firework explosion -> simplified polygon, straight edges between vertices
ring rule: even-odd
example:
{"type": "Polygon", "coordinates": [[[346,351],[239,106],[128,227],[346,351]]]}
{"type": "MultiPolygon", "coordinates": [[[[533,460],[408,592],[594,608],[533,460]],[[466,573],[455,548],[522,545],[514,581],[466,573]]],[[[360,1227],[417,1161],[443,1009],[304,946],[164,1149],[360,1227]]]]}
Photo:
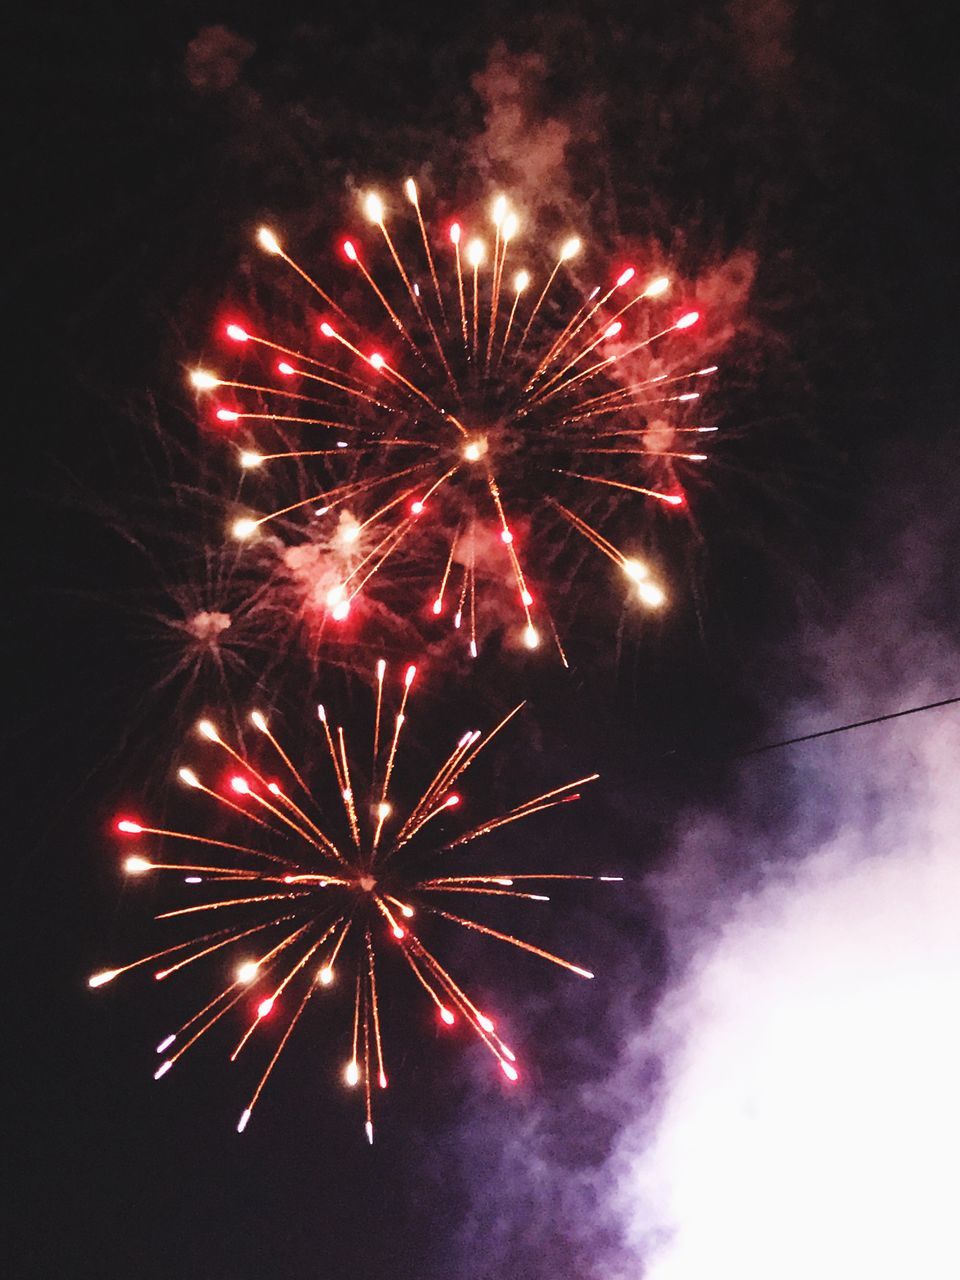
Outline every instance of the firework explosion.
{"type": "MultiPolygon", "coordinates": [[[[183,670],[249,676],[246,632],[266,635],[269,670],[282,666],[293,630],[304,627],[328,663],[338,641],[358,658],[360,633],[347,622],[355,611],[369,625],[403,615],[414,634],[416,612],[451,625],[475,658],[484,626],[508,609],[517,641],[535,650],[548,635],[566,662],[549,599],[571,580],[559,548],[571,532],[613,562],[642,606],[657,610],[666,593],[636,549],[636,526],[645,511],[684,512],[684,468],[707,460],[693,444],[711,430],[690,419],[700,381],[716,371],[683,355],[700,312],[672,302],[670,278],[625,265],[607,272],[607,284],[585,290],[572,270],[584,247],[576,235],[562,240],[537,280],[517,255],[520,222],[502,195],[493,204],[491,247],[453,221],[440,240],[428,233],[417,186],[408,179],[409,227],[392,234],[381,197],[370,192],[363,204],[377,247],[345,238],[339,270],[352,273],[343,286],[318,284],[265,226],[256,234],[261,250],[290,268],[321,304],[298,333],[233,315],[222,328],[232,354],[247,362],[233,374],[194,368],[189,379],[217,425],[235,435],[240,471],[257,490],[235,515],[204,592],[184,592],[171,627],[184,644],[183,670]]],[[[465,899],[546,902],[542,882],[615,878],[558,873],[437,874],[436,860],[514,822],[575,799],[586,778],[555,788],[447,838],[448,826],[466,807],[453,787],[519,707],[487,734],[464,733],[412,806],[394,803],[398,751],[416,668],[407,667],[397,709],[387,714],[384,660],[376,666],[372,744],[359,754],[320,705],[319,718],[335,805],[322,806],[259,710],[248,717],[282,783],[242,746],[246,728],[229,705],[221,727],[202,720],[200,738],[227,758],[233,774],[206,783],[191,766],[180,769],[180,782],[214,806],[213,821],[189,833],[127,817],[116,824],[122,836],[147,839],[123,864],[132,877],[164,870],[181,876],[205,900],[163,912],[159,918],[185,923],[217,917],[231,922],[89,979],[97,987],[130,969],[158,962],[157,980],[209,959],[221,968],[215,994],[159,1045],[158,1079],[233,1009],[245,1018],[231,1060],[279,1018],[285,1022],[237,1128],[242,1131],[310,999],[347,973],[352,1015],[344,1029],[346,1085],[363,1090],[366,1134],[372,1142],[374,1091],[387,1085],[378,983],[386,946],[401,957],[445,1027],[461,1020],[494,1057],[508,1081],[518,1079],[517,1059],[492,1022],[424,941],[420,921],[442,920],[519,948],[589,978],[586,968],[448,907],[465,899]],[[163,851],[184,842],[209,851],[192,863],[163,851]],[[220,829],[227,817],[252,835],[220,829]]]]}
{"type": "Polygon", "coordinates": [[[426,614],[450,620],[475,658],[485,599],[509,601],[519,641],[534,650],[547,633],[565,657],[547,598],[560,590],[549,583],[549,569],[563,532],[573,530],[618,567],[643,605],[655,610],[666,602],[664,588],[632,549],[640,502],[673,512],[685,508],[682,469],[707,459],[699,450],[710,429],[690,420],[700,381],[717,367],[691,367],[683,337],[700,319],[698,311],[672,303],[670,278],[624,266],[606,283],[584,292],[570,272],[583,247],[576,235],[564,240],[538,280],[519,260],[520,220],[502,195],[492,205],[492,247],[453,221],[442,238],[430,236],[413,179],[404,190],[413,219],[395,234],[382,198],[371,192],[363,202],[376,247],[343,239],[341,265],[354,275],[342,290],[319,283],[286,250],[275,233],[263,226],[256,237],[262,250],[294,271],[322,307],[296,335],[232,319],[223,333],[258,369],[232,377],[196,368],[190,380],[218,423],[246,434],[238,446],[238,464],[246,472],[293,468],[305,490],[279,480],[273,510],[242,513],[232,524],[232,535],[244,544],[275,534],[287,573],[300,581],[313,607],[340,627],[383,579],[413,561],[426,584],[416,605],[426,614]],[[601,531],[591,513],[599,493],[615,503],[618,530],[601,531]]]}
{"type": "Polygon", "coordinates": [[[540,890],[547,881],[620,879],[555,873],[437,874],[437,862],[506,825],[580,798],[577,789],[598,775],[566,783],[448,836],[442,820],[468,807],[454,789],[476,759],[521,708],[513,708],[489,733],[465,732],[409,808],[400,809],[393,799],[398,753],[416,668],[406,667],[396,711],[389,712],[385,695],[386,663],[377,664],[372,741],[362,755],[350,747],[342,724],[333,725],[322,703],[317,709],[340,819],[330,820],[260,710],[248,718],[285,782],[275,780],[240,747],[233,747],[209,719],[197,725],[199,738],[226,758],[231,773],[222,787],[207,785],[192,767],[180,768],[179,781],[246,829],[237,840],[155,827],[140,819],[122,818],[115,824],[120,835],[138,842],[123,864],[128,876],[170,871],[204,894],[204,901],[162,912],[157,918],[185,924],[223,912],[231,922],[89,978],[95,988],[134,968],[160,962],[153,976],[160,981],[210,957],[227,983],[157,1046],[163,1059],[155,1074],[158,1079],[235,1007],[247,1023],[230,1056],[231,1062],[269,1022],[285,1016],[285,1024],[237,1127],[243,1131],[268,1079],[312,997],[346,971],[352,992],[352,1022],[343,1033],[350,1048],[342,1074],[347,1087],[363,1089],[365,1134],[372,1143],[374,1086],[383,1090],[387,1083],[378,991],[378,958],[385,943],[398,951],[444,1027],[462,1020],[492,1055],[509,1082],[519,1079],[515,1056],[493,1023],[423,941],[417,919],[435,917],[534,954],[586,979],[593,976],[586,968],[448,907],[467,896],[538,903],[550,900],[540,890]],[[201,859],[167,861],[166,843],[204,848],[201,859]]]}

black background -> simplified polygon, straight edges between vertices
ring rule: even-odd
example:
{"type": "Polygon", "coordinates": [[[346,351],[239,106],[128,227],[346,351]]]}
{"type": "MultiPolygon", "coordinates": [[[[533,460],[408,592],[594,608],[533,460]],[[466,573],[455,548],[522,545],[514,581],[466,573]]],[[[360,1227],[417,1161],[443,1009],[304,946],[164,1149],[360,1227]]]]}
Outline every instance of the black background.
{"type": "MultiPolygon", "coordinates": [[[[484,129],[484,106],[470,79],[499,56],[537,51],[544,67],[532,90],[538,112],[571,124],[569,198],[627,234],[656,237],[693,263],[748,248],[758,259],[757,280],[724,413],[745,430],[723,503],[709,517],[710,547],[699,585],[706,623],[682,608],[651,638],[626,637],[616,662],[585,643],[571,674],[486,669],[498,704],[520,688],[533,694],[534,716],[493,785],[502,787],[533,742],[536,772],[603,771],[604,791],[563,830],[571,854],[637,875],[666,855],[677,805],[722,802],[730,752],[761,740],[804,675],[778,661],[803,616],[842,615],[845,589],[834,573],[872,529],[897,524],[925,501],[956,502],[945,468],[956,381],[956,101],[946,28],[899,7],[675,4],[559,5],[521,18],[514,6],[351,5],[295,11],[279,5],[46,6],[6,53],[17,145],[8,167],[7,275],[14,283],[4,396],[7,583],[7,939],[14,985],[6,1029],[18,1081],[9,1095],[16,1243],[4,1269],[17,1277],[455,1276],[454,1237],[485,1155],[466,1100],[479,1087],[471,1057],[437,1039],[427,1019],[401,1035],[395,1092],[371,1152],[333,1078],[340,1051],[317,1024],[314,1044],[295,1047],[242,1142],[233,1129],[246,1089],[210,1051],[179,1077],[154,1086],[152,1048],[176,1006],[141,983],[88,993],[88,972],[141,946],[144,906],[127,900],[106,824],[145,777],[166,780],[180,709],[149,691],[157,660],[147,632],[129,621],[151,592],[141,553],[119,531],[143,494],[162,489],[163,463],[146,425],[155,413],[176,442],[192,445],[180,369],[198,350],[257,218],[326,202],[343,211],[345,191],[370,179],[396,181],[425,163],[470,195],[465,146],[484,129]],[[221,22],[255,45],[235,85],[200,91],[183,71],[188,42],[221,22]]],[[[592,1007],[551,976],[493,955],[483,973],[492,990],[508,985],[527,1011],[532,1090],[571,1090],[594,1069],[580,1023],[592,1007]]],[[[561,908],[594,968],[615,973],[626,949],[647,973],[632,997],[641,1018],[665,965],[656,926],[635,883],[619,899],[566,900],[561,908]]],[[[609,1134],[563,1136],[571,1165],[595,1160],[609,1134]]],[[[554,857],[546,825],[527,853],[554,857]]],[[[781,803],[771,765],[770,806],[781,803]]],[[[469,706],[489,696],[467,687],[469,706]]]]}

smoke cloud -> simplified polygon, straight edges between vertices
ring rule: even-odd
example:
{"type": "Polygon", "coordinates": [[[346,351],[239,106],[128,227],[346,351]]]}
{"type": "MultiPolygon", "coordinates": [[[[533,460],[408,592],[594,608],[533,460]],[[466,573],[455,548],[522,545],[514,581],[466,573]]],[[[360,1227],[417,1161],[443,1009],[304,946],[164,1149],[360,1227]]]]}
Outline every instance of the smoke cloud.
{"type": "MultiPolygon", "coordinates": [[[[662,1001],[654,1026],[628,1049],[614,1090],[623,1092],[652,1045],[664,1072],[654,1111],[629,1119],[610,1165],[612,1196],[628,1255],[644,1260],[650,1280],[728,1273],[741,1279],[863,1276],[885,1280],[911,1273],[944,1278],[960,1274],[960,1242],[952,1225],[960,1181],[955,1153],[960,1142],[960,1023],[955,1015],[960,989],[960,860],[957,856],[960,804],[955,765],[960,755],[960,714],[947,708],[747,763],[741,773],[741,799],[732,812],[694,824],[657,889],[682,975],[662,1001]],[[789,769],[789,797],[776,778],[789,769]]],[[[927,520],[896,536],[885,559],[861,557],[855,574],[875,584],[848,610],[841,628],[807,635],[808,660],[820,687],[789,716],[797,731],[956,693],[957,645],[940,620],[951,617],[940,580],[944,531],[927,520]]]]}
{"type": "Polygon", "coordinates": [[[485,129],[473,143],[483,175],[526,185],[533,191],[552,185],[558,172],[562,172],[565,155],[571,134],[569,125],[563,120],[543,116],[533,102],[547,72],[544,59],[536,53],[512,54],[501,42],[493,47],[487,66],[473,78],[473,87],[483,102],[485,111],[485,129]]]}
{"type": "Polygon", "coordinates": [[[569,164],[571,147],[582,147],[596,136],[596,101],[581,93],[575,106],[567,102],[559,113],[548,85],[551,63],[540,52],[513,52],[502,42],[493,44],[485,67],[472,78],[472,88],[482,106],[484,126],[469,145],[471,164],[485,184],[502,184],[518,207],[534,215],[546,205],[565,206],[570,197],[569,164]],[[575,131],[571,119],[577,122],[575,131]]]}
{"type": "Polygon", "coordinates": [[[850,760],[837,747],[827,771],[816,765],[806,779],[807,796],[845,797],[833,811],[839,828],[801,864],[772,871],[694,946],[687,975],[665,1000],[649,1042],[660,1046],[667,1074],[657,1115],[630,1122],[615,1158],[615,1200],[629,1252],[648,1262],[650,1280],[675,1280],[719,1271],[743,1279],[863,1276],[886,1280],[908,1273],[945,1278],[960,1274],[960,1245],[953,1224],[958,1188],[960,1029],[955,1013],[960,992],[960,868],[956,848],[960,801],[954,778],[960,743],[959,717],[945,710],[920,723],[867,731],[850,760]]]}
{"type": "MultiPolygon", "coordinates": [[[[584,1028],[567,1052],[593,1064],[596,1078],[569,1091],[529,1097],[523,1115],[497,1118],[495,1108],[480,1103],[482,1182],[473,1178],[463,1235],[466,1276],[566,1274],[606,1280],[684,1280],[714,1276],[891,1280],[913,1273],[940,1280],[960,1274],[960,1240],[954,1226],[959,1189],[960,1109],[956,1083],[960,1076],[960,863],[959,712],[949,707],[744,761],[721,810],[690,809],[660,872],[645,881],[666,937],[666,976],[652,1017],[630,1002],[630,986],[644,982],[636,933],[624,937],[622,971],[606,975],[606,1012],[597,1012],[595,991],[561,1013],[562,1024],[584,1028]]],[[[904,531],[875,533],[886,550],[861,555],[835,583],[843,614],[782,646],[771,669],[791,672],[771,694],[783,708],[784,734],[799,733],[954,694],[960,665],[942,553],[950,532],[928,516],[904,531]],[[790,703],[786,679],[805,692],[790,703]]]]}
{"type": "Polygon", "coordinates": [[[192,88],[203,94],[222,93],[235,85],[240,78],[245,64],[256,50],[255,44],[227,27],[218,24],[203,27],[187,46],[184,62],[184,71],[187,79],[192,88]]]}

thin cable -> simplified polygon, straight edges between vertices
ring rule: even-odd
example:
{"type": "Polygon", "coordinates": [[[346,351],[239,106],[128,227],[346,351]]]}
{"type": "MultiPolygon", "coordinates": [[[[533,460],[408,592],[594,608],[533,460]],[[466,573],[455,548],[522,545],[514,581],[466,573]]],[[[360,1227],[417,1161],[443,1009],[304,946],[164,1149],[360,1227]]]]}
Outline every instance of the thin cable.
{"type": "Polygon", "coordinates": [[[871,718],[838,726],[808,734],[774,742],[732,754],[729,758],[738,759],[756,755],[779,748],[810,741],[926,711],[960,703],[960,695],[938,701],[876,716],[871,718]]]}

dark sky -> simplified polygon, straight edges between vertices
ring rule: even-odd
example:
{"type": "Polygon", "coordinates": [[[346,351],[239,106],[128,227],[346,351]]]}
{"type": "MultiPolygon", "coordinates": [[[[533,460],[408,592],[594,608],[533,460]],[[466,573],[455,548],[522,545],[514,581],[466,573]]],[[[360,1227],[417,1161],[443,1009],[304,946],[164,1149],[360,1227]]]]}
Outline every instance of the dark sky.
{"type": "MultiPolygon", "coordinates": [[[[414,6],[367,3],[299,10],[280,5],[46,6],[6,53],[17,96],[17,139],[7,183],[17,210],[6,262],[17,288],[7,383],[8,718],[8,930],[16,982],[8,1031],[16,1077],[11,1108],[15,1241],[6,1274],[67,1280],[442,1277],[460,1274],[453,1243],[487,1150],[465,1106],[476,1072],[431,1039],[406,1046],[394,1103],[371,1154],[329,1080],[329,1045],[296,1045],[259,1120],[239,1143],[233,1125],[245,1092],[211,1052],[163,1089],[151,1081],[152,1047],[174,1007],[141,984],[95,999],[84,984],[89,970],[139,946],[146,915],[121,886],[105,824],[120,803],[167,767],[182,709],[173,692],[153,694],[159,662],[142,614],[156,606],[158,583],[132,536],[149,537],[151,505],[165,489],[165,440],[180,466],[194,444],[180,369],[202,347],[221,299],[245,267],[249,229],[265,213],[332,235],[356,186],[423,172],[465,199],[521,178],[497,102],[518,73],[531,155],[559,129],[565,141],[547,206],[631,243],[659,242],[693,275],[744,253],[756,264],[717,413],[737,437],[722,486],[702,499],[708,553],[698,561],[689,603],[651,637],[626,633],[615,652],[580,630],[571,674],[532,674],[490,660],[463,698],[500,705],[522,687],[535,707],[512,761],[533,741],[539,770],[601,769],[605,790],[564,832],[568,845],[638,875],[665,857],[678,805],[723,802],[729,752],[759,742],[804,681],[782,658],[803,615],[838,616],[857,586],[838,574],[870,531],[897,524],[927,500],[957,501],[935,462],[947,452],[956,391],[956,100],[946,27],[898,5],[854,12],[847,5],[744,1],[709,6],[680,3],[560,5],[519,18],[516,5],[414,6]]],[[[571,910],[597,970],[629,951],[645,974],[632,996],[638,1020],[652,1000],[664,963],[657,926],[637,888],[615,906],[596,898],[571,910]]],[[[524,969],[540,1086],[548,1095],[575,1086],[591,1072],[577,1005],[558,981],[524,969]]],[[[568,1135],[570,1167],[588,1167],[605,1135],[568,1135]]],[[[489,979],[514,985],[511,967],[494,957],[489,979]]],[[[546,1276],[526,1253],[511,1274],[546,1276]]]]}

